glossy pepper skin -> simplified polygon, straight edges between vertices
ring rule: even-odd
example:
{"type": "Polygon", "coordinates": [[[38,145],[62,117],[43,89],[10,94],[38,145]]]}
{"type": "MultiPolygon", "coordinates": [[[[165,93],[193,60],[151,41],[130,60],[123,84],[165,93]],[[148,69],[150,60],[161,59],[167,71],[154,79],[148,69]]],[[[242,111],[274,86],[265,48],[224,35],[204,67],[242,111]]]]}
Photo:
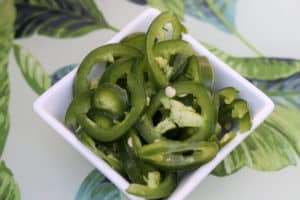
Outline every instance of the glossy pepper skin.
{"type": "Polygon", "coordinates": [[[168,196],[173,192],[176,187],[177,183],[177,175],[174,173],[168,173],[164,176],[166,176],[163,181],[159,183],[156,187],[151,187],[147,185],[137,184],[131,184],[125,191],[131,194],[143,197],[147,199],[158,199],[163,198],[168,196]]]}
{"type": "MultiPolygon", "coordinates": [[[[179,96],[188,94],[192,94],[195,98],[197,103],[201,108],[201,113],[202,121],[200,125],[199,123],[199,128],[196,129],[192,136],[186,139],[188,141],[199,141],[208,139],[214,131],[216,124],[216,109],[211,96],[209,93],[201,84],[190,81],[184,81],[180,82],[176,82],[170,86],[176,91],[176,96],[179,96]]],[[[152,119],[153,115],[157,112],[157,110],[162,104],[162,99],[167,98],[165,94],[165,90],[161,90],[152,100],[149,107],[145,112],[140,121],[137,125],[139,131],[144,140],[148,143],[153,143],[156,139],[160,139],[163,137],[162,133],[157,132],[153,124],[152,119]]]]}
{"type": "Polygon", "coordinates": [[[102,149],[97,148],[95,141],[89,136],[85,133],[84,133],[82,129],[78,131],[78,137],[81,142],[88,147],[91,151],[104,160],[115,170],[119,172],[121,174],[125,174],[124,169],[123,163],[112,153],[108,154],[101,150],[102,149]]]}
{"type": "Polygon", "coordinates": [[[142,146],[140,139],[139,139],[137,131],[135,129],[131,129],[127,134],[118,141],[118,149],[122,163],[123,163],[123,167],[129,179],[132,183],[142,184],[146,184],[145,178],[148,174],[150,172],[156,171],[156,169],[152,166],[146,163],[139,157],[137,152],[142,146]]]}
{"type": "Polygon", "coordinates": [[[159,67],[161,72],[163,72],[164,75],[167,81],[170,82],[170,80],[174,74],[175,74],[182,69],[188,57],[194,54],[196,54],[195,53],[191,47],[188,42],[181,40],[165,40],[165,41],[158,42],[154,48],[155,61],[159,67]],[[178,56],[178,58],[180,54],[181,59],[178,59],[179,61],[173,64],[175,66],[170,66],[169,64],[172,56],[178,56]]]}
{"type": "Polygon", "coordinates": [[[113,84],[108,82],[106,83],[100,84],[94,91],[91,99],[92,107],[96,109],[105,111],[110,113],[118,118],[118,119],[121,118],[128,109],[129,105],[128,104],[128,98],[127,91],[124,89],[115,84],[113,84]]]}
{"type": "Polygon", "coordinates": [[[234,125],[236,120],[237,121],[238,121],[240,132],[241,133],[245,132],[251,129],[251,120],[250,113],[247,102],[245,100],[238,98],[238,95],[239,91],[232,87],[227,87],[220,90],[216,93],[216,98],[219,99],[220,104],[219,106],[218,121],[225,131],[230,131],[234,125]]]}
{"type": "Polygon", "coordinates": [[[94,65],[97,64],[105,62],[109,62],[111,63],[115,62],[116,57],[120,58],[124,57],[129,58],[139,58],[143,56],[142,52],[135,48],[125,44],[108,44],[95,49],[95,50],[91,51],[84,59],[80,65],[78,70],[77,73],[75,81],[75,95],[85,92],[89,90],[89,83],[88,78],[87,78],[94,65]]]}
{"type": "MultiPolygon", "coordinates": [[[[110,127],[101,127],[87,116],[88,111],[92,108],[91,101],[92,95],[92,91],[87,91],[76,96],[74,98],[67,111],[66,118],[66,124],[73,123],[77,123],[83,128],[85,132],[98,141],[107,142],[113,141],[119,138],[127,132],[137,121],[142,113],[144,109],[146,99],[145,96],[145,92],[143,86],[143,81],[139,74],[143,66],[143,61],[139,62],[135,62],[132,66],[134,66],[127,72],[126,71],[123,73],[127,73],[127,79],[128,90],[130,93],[130,110],[125,115],[124,119],[110,127]]],[[[107,80],[110,82],[111,80],[107,80]]]]}
{"type": "Polygon", "coordinates": [[[162,88],[168,85],[168,80],[164,73],[160,68],[155,60],[155,55],[154,50],[157,40],[166,40],[164,26],[165,28],[166,24],[170,23],[172,27],[172,34],[171,39],[179,39],[181,38],[181,34],[186,32],[185,28],[180,22],[175,14],[171,12],[165,12],[161,14],[156,18],[154,20],[151,24],[146,35],[146,56],[149,67],[149,73],[150,73],[153,80],[153,81],[158,88],[162,88]]]}
{"type": "Polygon", "coordinates": [[[145,52],[145,42],[146,34],[141,32],[136,32],[138,33],[134,33],[129,35],[121,40],[121,43],[123,43],[134,47],[137,48],[143,52],[145,52]]]}
{"type": "Polygon", "coordinates": [[[206,163],[214,158],[218,152],[220,146],[215,142],[199,141],[201,142],[183,142],[167,140],[163,139],[163,140],[158,141],[151,144],[145,145],[138,151],[139,156],[144,160],[158,167],[163,170],[175,171],[182,170],[189,170],[200,166],[205,163],[206,163]]]}

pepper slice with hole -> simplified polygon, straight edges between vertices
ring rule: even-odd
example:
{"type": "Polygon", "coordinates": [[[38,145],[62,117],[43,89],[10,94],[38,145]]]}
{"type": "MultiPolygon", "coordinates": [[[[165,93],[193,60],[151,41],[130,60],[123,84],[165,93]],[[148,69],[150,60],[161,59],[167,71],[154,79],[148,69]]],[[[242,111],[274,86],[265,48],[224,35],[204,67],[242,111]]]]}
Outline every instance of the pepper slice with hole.
{"type": "Polygon", "coordinates": [[[142,159],[152,164],[161,169],[166,170],[178,171],[179,170],[188,170],[193,169],[200,166],[205,163],[206,163],[214,158],[218,152],[220,146],[215,142],[208,142],[204,141],[196,142],[183,142],[167,140],[163,139],[164,140],[157,141],[151,144],[145,145],[139,149],[138,154],[142,159]]]}
{"type": "Polygon", "coordinates": [[[120,118],[124,115],[124,113],[128,111],[129,104],[128,99],[127,91],[124,89],[115,84],[109,83],[102,83],[95,89],[92,95],[91,103],[93,108],[106,111],[120,118]]]}
{"type": "Polygon", "coordinates": [[[122,43],[132,46],[136,48],[137,48],[143,52],[145,51],[145,42],[146,34],[141,32],[136,32],[138,33],[133,33],[122,39],[121,42],[122,43]]]}
{"type": "Polygon", "coordinates": [[[190,56],[195,54],[194,50],[192,48],[188,42],[181,40],[164,40],[166,41],[162,41],[155,45],[154,50],[154,58],[156,62],[156,63],[160,70],[164,75],[167,81],[169,82],[169,81],[173,75],[178,73],[178,71],[182,71],[181,69],[183,68],[185,63],[187,62],[187,58],[190,56]],[[170,59],[172,56],[176,56],[176,55],[181,58],[177,59],[173,65],[175,66],[170,66],[170,59]]]}
{"type": "Polygon", "coordinates": [[[165,27],[167,24],[171,24],[172,28],[171,39],[180,39],[181,37],[181,33],[185,33],[186,31],[185,27],[182,25],[175,14],[171,12],[164,12],[154,19],[154,20],[151,24],[146,35],[146,53],[147,61],[149,65],[149,69],[148,69],[150,74],[153,79],[153,81],[158,88],[162,88],[168,85],[168,80],[164,73],[160,68],[158,64],[155,60],[154,48],[156,44],[157,41],[166,39],[165,37],[165,33],[162,32],[165,27]]]}
{"type": "Polygon", "coordinates": [[[251,126],[251,120],[248,106],[246,101],[242,99],[235,99],[234,98],[230,104],[226,104],[219,108],[219,115],[218,119],[223,129],[224,127],[225,131],[227,131],[231,130],[233,128],[234,124],[235,121],[238,120],[240,129],[240,133],[246,132],[246,131],[250,130],[251,126]]]}
{"type": "Polygon", "coordinates": [[[121,161],[112,154],[106,154],[96,147],[96,144],[93,139],[89,136],[82,130],[82,129],[78,131],[78,137],[80,141],[88,147],[91,151],[104,160],[114,169],[120,173],[123,174],[125,173],[123,169],[123,165],[121,161]]]}
{"type": "MultiPolygon", "coordinates": [[[[127,193],[135,195],[140,196],[147,199],[158,199],[163,198],[168,196],[175,190],[177,183],[177,175],[174,173],[166,173],[165,178],[159,183],[154,185],[130,184],[126,191],[127,193]]],[[[156,179],[158,179],[157,178],[150,175],[149,178],[156,179]]],[[[156,182],[156,180],[153,181],[154,182],[156,182]]],[[[148,181],[148,182],[152,182],[152,181],[148,181]]]]}
{"type": "Polygon", "coordinates": [[[153,143],[157,139],[162,138],[165,131],[178,127],[193,127],[194,131],[192,135],[185,140],[192,141],[207,140],[214,132],[216,124],[216,109],[211,96],[208,90],[204,88],[201,84],[190,81],[185,81],[183,82],[177,82],[169,86],[169,87],[174,89],[175,93],[175,97],[179,97],[182,95],[192,94],[194,96],[196,103],[200,106],[201,110],[201,114],[196,112],[192,108],[185,106],[181,103],[175,100],[171,99],[165,94],[165,90],[161,90],[151,101],[150,105],[141,119],[137,125],[139,132],[143,138],[147,143],[153,143]],[[166,119],[165,118],[163,122],[163,126],[154,126],[152,119],[155,114],[160,107],[170,110],[170,114],[174,113],[174,116],[166,119]],[[187,113],[186,115],[183,113],[187,113]]]}
{"type": "Polygon", "coordinates": [[[131,129],[128,133],[117,142],[118,146],[118,151],[124,167],[124,171],[125,171],[129,179],[132,183],[144,184],[146,183],[145,178],[145,177],[149,172],[153,171],[157,170],[156,169],[148,164],[145,163],[137,154],[138,149],[142,146],[141,142],[138,137],[139,137],[137,132],[135,129],[131,129]]]}
{"type": "Polygon", "coordinates": [[[77,72],[76,78],[74,83],[75,85],[75,95],[85,92],[89,90],[89,82],[87,77],[91,71],[94,65],[99,63],[106,62],[113,63],[117,59],[124,58],[122,57],[131,58],[140,58],[144,55],[143,54],[140,50],[131,46],[124,44],[108,44],[95,49],[88,54],[81,63],[77,72]]]}
{"type": "Polygon", "coordinates": [[[236,137],[236,133],[232,131],[231,131],[227,133],[221,138],[220,143],[221,148],[223,147],[236,137]]]}
{"type": "Polygon", "coordinates": [[[107,142],[116,140],[127,132],[138,120],[144,109],[145,103],[146,102],[145,93],[143,85],[143,81],[140,76],[138,76],[142,62],[137,62],[127,75],[127,80],[128,90],[130,93],[130,110],[125,115],[124,119],[116,124],[108,128],[101,127],[91,119],[87,115],[88,111],[92,108],[91,101],[92,96],[91,93],[93,92],[86,92],[82,94],[75,96],[73,101],[70,105],[67,112],[66,119],[67,124],[74,122],[78,122],[85,132],[95,139],[99,141],[107,142]]]}
{"type": "Polygon", "coordinates": [[[240,92],[233,87],[227,87],[225,88],[224,88],[218,91],[217,94],[219,96],[220,100],[226,104],[230,104],[231,103],[238,97],[239,93],[240,92]]]}
{"type": "Polygon", "coordinates": [[[201,70],[199,66],[197,56],[193,55],[189,57],[188,62],[186,65],[181,71],[176,71],[178,72],[174,74],[172,78],[174,82],[175,81],[183,81],[192,80],[192,81],[201,83],[201,70]]]}

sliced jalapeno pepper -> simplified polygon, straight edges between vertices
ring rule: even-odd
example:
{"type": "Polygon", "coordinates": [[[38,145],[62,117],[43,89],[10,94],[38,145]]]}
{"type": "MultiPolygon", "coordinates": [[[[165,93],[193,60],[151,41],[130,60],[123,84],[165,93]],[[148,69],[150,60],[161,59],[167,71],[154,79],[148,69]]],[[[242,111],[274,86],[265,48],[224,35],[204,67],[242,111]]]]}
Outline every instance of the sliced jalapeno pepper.
{"type": "Polygon", "coordinates": [[[108,82],[112,83],[116,83],[124,75],[129,73],[132,67],[135,63],[135,60],[133,59],[124,59],[126,60],[117,61],[111,65],[105,70],[100,78],[98,85],[99,86],[103,83],[108,82]]]}
{"type": "Polygon", "coordinates": [[[191,141],[197,141],[201,140],[208,139],[214,131],[216,123],[216,110],[211,97],[209,93],[201,84],[189,81],[184,82],[176,82],[169,87],[175,92],[174,96],[178,96],[190,94],[194,96],[197,103],[201,109],[201,114],[194,115],[196,114],[191,108],[187,108],[183,110],[181,105],[173,101],[168,100],[168,96],[165,94],[165,90],[161,90],[152,100],[149,108],[146,110],[144,115],[141,119],[137,126],[142,137],[149,143],[151,143],[158,139],[162,138],[162,133],[165,130],[169,130],[178,126],[181,127],[187,126],[196,127],[192,136],[186,140],[191,141]],[[163,130],[159,129],[153,125],[152,119],[158,108],[165,103],[164,107],[168,107],[174,115],[171,120],[164,122],[163,130]],[[184,117],[182,114],[184,110],[189,113],[184,117]],[[195,126],[194,126],[189,123],[194,123],[195,121],[195,126]]]}
{"type": "Polygon", "coordinates": [[[111,113],[112,114],[117,116],[120,118],[125,114],[123,113],[128,111],[129,104],[126,90],[122,88],[115,84],[109,83],[104,83],[100,85],[99,85],[92,94],[91,102],[93,107],[100,110],[104,110],[111,113]]]}
{"type": "Polygon", "coordinates": [[[145,33],[141,33],[137,32],[139,33],[134,33],[129,35],[123,39],[122,39],[121,43],[123,43],[134,47],[137,48],[143,52],[145,51],[145,43],[146,35],[145,33]]]}
{"type": "Polygon", "coordinates": [[[81,93],[89,90],[89,84],[87,76],[88,76],[94,65],[99,63],[106,62],[114,62],[116,58],[120,58],[124,57],[128,58],[133,57],[141,57],[143,56],[142,52],[135,48],[124,44],[108,44],[95,49],[95,50],[91,51],[84,59],[80,65],[78,70],[77,73],[75,81],[75,94],[79,94],[81,93]]]}
{"type": "Polygon", "coordinates": [[[227,133],[221,138],[220,142],[220,146],[223,147],[236,137],[236,133],[232,131],[228,133],[227,133]]]}
{"type": "Polygon", "coordinates": [[[241,133],[243,133],[251,129],[252,124],[251,123],[251,119],[250,114],[248,111],[239,121],[240,134],[241,133]]]}
{"type": "Polygon", "coordinates": [[[169,83],[171,76],[181,69],[189,56],[193,55],[195,53],[188,42],[181,40],[164,40],[166,41],[159,42],[154,48],[154,58],[161,72],[163,72],[164,75],[169,83]],[[181,58],[181,59],[176,61],[173,67],[169,65],[171,56],[178,55],[176,54],[180,54],[181,58]]]}
{"type": "MultiPolygon", "coordinates": [[[[124,164],[124,169],[130,181],[134,183],[144,184],[145,182],[143,175],[141,171],[142,170],[140,164],[142,162],[139,157],[137,157],[135,150],[133,147],[133,145],[132,140],[130,136],[129,136],[122,138],[118,143],[118,147],[122,161],[124,164]]],[[[137,134],[135,133],[130,133],[135,130],[131,130],[130,129],[129,134],[137,134]]]]}
{"type": "Polygon", "coordinates": [[[164,73],[160,68],[158,64],[155,60],[154,48],[156,44],[155,44],[158,39],[163,39],[165,38],[160,38],[162,29],[168,24],[170,23],[172,26],[172,32],[171,39],[180,39],[181,37],[181,33],[186,32],[186,30],[182,24],[180,22],[174,13],[168,12],[164,12],[158,16],[151,24],[146,35],[146,53],[147,61],[149,65],[149,72],[151,75],[155,84],[160,88],[162,88],[168,85],[168,80],[164,73]]]}
{"type": "Polygon", "coordinates": [[[80,141],[84,144],[93,152],[98,156],[107,162],[111,167],[117,171],[122,174],[124,174],[123,165],[121,161],[112,154],[106,154],[96,147],[96,144],[90,136],[89,136],[81,129],[78,134],[78,137],[80,141]]]}
{"type": "Polygon", "coordinates": [[[235,88],[231,87],[228,87],[224,88],[218,91],[217,93],[221,99],[225,104],[229,104],[233,102],[238,96],[239,93],[235,88]]]}
{"type": "Polygon", "coordinates": [[[211,91],[213,87],[214,77],[214,75],[213,70],[207,58],[202,56],[198,56],[192,55],[191,57],[190,55],[188,62],[185,67],[184,67],[173,76],[173,81],[182,81],[191,80],[202,84],[211,91]]]}
{"type": "Polygon", "coordinates": [[[161,140],[150,144],[146,145],[139,149],[138,153],[141,158],[146,161],[164,170],[188,170],[193,168],[198,167],[207,162],[213,159],[217,153],[219,148],[218,144],[215,142],[208,142],[204,141],[196,142],[182,142],[167,140],[161,140]]]}
{"type": "Polygon", "coordinates": [[[86,91],[86,92],[74,97],[67,110],[65,118],[65,124],[68,125],[72,125],[74,129],[77,128],[77,120],[76,118],[78,114],[84,114],[88,113],[91,108],[91,93],[90,91],[86,91]]]}
{"type": "Polygon", "coordinates": [[[249,111],[248,106],[246,101],[242,99],[236,99],[237,94],[238,92],[233,88],[227,88],[223,90],[220,91],[223,93],[219,93],[219,94],[222,99],[224,103],[224,105],[220,107],[218,117],[218,119],[225,132],[226,132],[232,129],[235,120],[238,120],[241,134],[242,133],[246,131],[251,129],[251,120],[249,111]]]}
{"type": "Polygon", "coordinates": [[[127,134],[118,141],[118,150],[124,167],[124,171],[125,171],[129,179],[132,183],[144,184],[146,183],[145,176],[147,176],[149,172],[152,172],[156,170],[156,169],[148,164],[145,163],[137,154],[138,149],[142,147],[141,142],[138,137],[139,137],[136,130],[135,129],[131,129],[127,134]]]}
{"type": "Polygon", "coordinates": [[[200,67],[201,75],[201,83],[207,88],[211,90],[213,89],[214,83],[214,72],[212,67],[210,63],[209,62],[208,58],[203,56],[197,56],[198,63],[200,67]]]}
{"type": "Polygon", "coordinates": [[[154,187],[152,187],[148,185],[136,184],[130,184],[126,191],[127,192],[131,194],[143,197],[147,199],[158,199],[163,198],[168,196],[173,192],[176,187],[177,183],[177,175],[174,173],[167,173],[165,178],[163,179],[164,180],[154,187]]]}
{"type": "Polygon", "coordinates": [[[201,71],[199,66],[197,57],[194,55],[193,55],[189,58],[188,62],[184,68],[182,68],[182,70],[177,72],[177,73],[173,75],[173,80],[176,81],[183,81],[192,80],[192,81],[201,83],[201,71]]]}
{"type": "MultiPolygon", "coordinates": [[[[139,71],[141,66],[134,65],[129,74],[128,72],[127,79],[128,89],[130,93],[130,103],[131,107],[129,111],[125,115],[124,119],[120,122],[109,128],[101,127],[87,116],[87,112],[91,109],[91,92],[87,92],[80,95],[75,96],[74,100],[70,105],[67,112],[66,119],[66,123],[77,121],[80,126],[84,129],[86,133],[93,137],[95,139],[101,141],[113,141],[125,134],[136,122],[139,118],[144,108],[146,99],[142,81],[140,76],[137,75],[137,71],[139,71]]],[[[141,62],[138,63],[141,64],[141,62]]]]}

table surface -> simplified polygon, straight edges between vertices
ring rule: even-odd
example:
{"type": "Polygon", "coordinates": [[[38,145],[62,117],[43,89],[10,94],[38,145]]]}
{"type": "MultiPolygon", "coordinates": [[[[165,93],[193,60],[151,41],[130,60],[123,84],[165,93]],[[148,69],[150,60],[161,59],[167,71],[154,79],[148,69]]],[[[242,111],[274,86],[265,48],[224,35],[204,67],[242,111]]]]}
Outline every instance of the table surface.
{"type": "MultiPolygon", "coordinates": [[[[12,50],[9,59],[10,101],[10,129],[2,158],[11,170],[20,189],[22,199],[28,200],[53,199],[59,200],[74,199],[83,181],[94,168],[90,163],[81,156],[67,143],[49,127],[33,112],[32,105],[37,95],[29,86],[21,73],[12,50]]],[[[295,63],[299,60],[300,38],[299,13],[300,2],[295,0],[247,0],[232,0],[230,4],[235,4],[228,15],[233,16],[234,27],[248,42],[262,53],[264,57],[273,57],[294,59],[295,63]]],[[[187,199],[194,200],[199,199],[216,200],[237,199],[242,200],[263,199],[278,200],[285,199],[294,200],[299,199],[299,183],[300,177],[299,166],[292,166],[275,172],[265,169],[268,173],[248,168],[244,168],[235,174],[220,178],[211,175],[205,180],[198,187],[187,199]]],[[[108,29],[98,29],[78,37],[65,39],[36,34],[25,38],[15,38],[14,43],[27,48],[35,58],[39,60],[46,71],[51,74],[66,65],[79,63],[88,52],[111,38],[116,33],[108,29]]],[[[257,53],[249,48],[236,34],[224,31],[219,27],[209,21],[195,18],[186,10],[184,22],[191,34],[198,40],[211,45],[235,57],[259,57],[257,53]]],[[[109,24],[120,29],[145,9],[148,5],[141,5],[130,1],[120,0],[104,0],[95,2],[109,24]]],[[[294,154],[300,153],[300,140],[298,136],[299,141],[294,141],[294,154]]],[[[76,199],[92,200],[97,198],[89,198],[85,197],[78,195],[76,199]]],[[[293,92],[299,97],[299,87],[295,87],[293,92]]],[[[293,112],[299,112],[299,99],[293,112]]],[[[276,148],[269,150],[276,154],[276,148]]],[[[274,160],[275,166],[277,157],[275,155],[274,160]]]]}

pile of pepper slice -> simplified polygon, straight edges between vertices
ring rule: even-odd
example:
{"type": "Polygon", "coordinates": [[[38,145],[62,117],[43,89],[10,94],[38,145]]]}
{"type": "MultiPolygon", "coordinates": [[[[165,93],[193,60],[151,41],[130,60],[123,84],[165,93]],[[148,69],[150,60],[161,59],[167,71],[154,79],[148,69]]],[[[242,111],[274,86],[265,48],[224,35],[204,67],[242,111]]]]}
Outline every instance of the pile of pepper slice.
{"type": "Polygon", "coordinates": [[[151,24],[147,33],[132,33],[118,43],[105,45],[91,51],[84,59],[80,65],[74,83],[74,97],[68,108],[65,118],[65,123],[75,131],[78,138],[92,151],[104,160],[131,183],[126,192],[148,199],[159,199],[169,196],[177,186],[177,173],[194,169],[208,162],[214,158],[220,149],[236,136],[235,130],[239,127],[241,133],[251,129],[250,113],[246,101],[239,98],[239,92],[233,87],[227,87],[217,91],[213,91],[214,76],[212,68],[207,58],[196,53],[188,42],[181,39],[182,35],[186,30],[174,14],[170,12],[162,12],[151,24]],[[102,76],[93,76],[93,69],[105,68],[102,76]]]}

